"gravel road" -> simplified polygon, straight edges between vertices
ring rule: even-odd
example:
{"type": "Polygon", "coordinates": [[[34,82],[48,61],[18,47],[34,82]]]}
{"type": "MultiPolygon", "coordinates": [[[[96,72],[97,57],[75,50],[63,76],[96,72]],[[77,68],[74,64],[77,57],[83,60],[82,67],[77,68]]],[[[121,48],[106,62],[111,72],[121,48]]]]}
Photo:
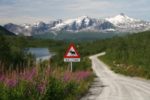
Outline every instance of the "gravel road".
{"type": "Polygon", "coordinates": [[[81,98],[81,100],[150,100],[150,80],[140,79],[142,78],[136,78],[128,77],[118,74],[117,74],[110,70],[108,66],[98,59],[97,57],[100,56],[104,55],[106,53],[102,53],[95,55],[90,57],[90,58],[92,61],[92,67],[94,71],[97,76],[94,81],[88,93],[85,97],[81,98]]]}

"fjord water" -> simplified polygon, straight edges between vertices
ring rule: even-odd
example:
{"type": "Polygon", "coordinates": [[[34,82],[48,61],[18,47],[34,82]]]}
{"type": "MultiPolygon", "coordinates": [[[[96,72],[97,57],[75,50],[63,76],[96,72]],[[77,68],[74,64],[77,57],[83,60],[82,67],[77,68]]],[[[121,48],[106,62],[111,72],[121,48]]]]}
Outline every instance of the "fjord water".
{"type": "Polygon", "coordinates": [[[34,55],[37,61],[41,60],[44,61],[42,60],[47,60],[53,56],[55,54],[51,52],[50,51],[48,48],[28,48],[28,52],[29,52],[34,55]]]}

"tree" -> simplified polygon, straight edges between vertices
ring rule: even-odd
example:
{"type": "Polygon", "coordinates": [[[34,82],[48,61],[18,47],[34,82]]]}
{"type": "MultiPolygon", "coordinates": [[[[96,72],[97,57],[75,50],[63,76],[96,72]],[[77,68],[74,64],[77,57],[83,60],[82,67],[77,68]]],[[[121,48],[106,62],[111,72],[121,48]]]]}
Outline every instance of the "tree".
{"type": "Polygon", "coordinates": [[[0,35],[0,36],[0,66],[2,66],[3,64],[3,66],[7,64],[7,62],[10,62],[10,57],[11,59],[10,54],[11,56],[10,51],[11,53],[9,42],[8,43],[5,37],[6,36],[0,35]]]}

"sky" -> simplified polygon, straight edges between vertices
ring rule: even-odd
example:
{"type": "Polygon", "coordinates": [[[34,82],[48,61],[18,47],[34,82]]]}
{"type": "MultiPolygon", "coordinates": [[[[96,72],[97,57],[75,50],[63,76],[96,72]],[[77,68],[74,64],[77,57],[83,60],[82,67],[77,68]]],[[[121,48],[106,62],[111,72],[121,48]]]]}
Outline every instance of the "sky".
{"type": "Polygon", "coordinates": [[[100,18],[109,17],[117,15],[121,13],[125,13],[127,15],[131,17],[140,19],[150,21],[150,0],[0,0],[0,24],[2,25],[8,23],[13,23],[20,24],[27,23],[32,24],[35,22],[42,21],[47,22],[53,20],[62,19],[75,18],[81,16],[87,16],[96,18],[100,18]]]}

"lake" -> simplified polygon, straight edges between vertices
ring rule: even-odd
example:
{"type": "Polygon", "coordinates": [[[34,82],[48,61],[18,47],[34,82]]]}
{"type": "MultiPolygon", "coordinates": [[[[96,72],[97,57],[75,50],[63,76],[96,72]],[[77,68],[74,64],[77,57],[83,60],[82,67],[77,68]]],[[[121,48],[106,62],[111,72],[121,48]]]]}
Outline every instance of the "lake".
{"type": "Polygon", "coordinates": [[[55,54],[52,52],[50,52],[48,48],[28,48],[28,51],[35,56],[37,61],[41,60],[44,61],[42,60],[47,60],[53,56],[55,54]]]}

